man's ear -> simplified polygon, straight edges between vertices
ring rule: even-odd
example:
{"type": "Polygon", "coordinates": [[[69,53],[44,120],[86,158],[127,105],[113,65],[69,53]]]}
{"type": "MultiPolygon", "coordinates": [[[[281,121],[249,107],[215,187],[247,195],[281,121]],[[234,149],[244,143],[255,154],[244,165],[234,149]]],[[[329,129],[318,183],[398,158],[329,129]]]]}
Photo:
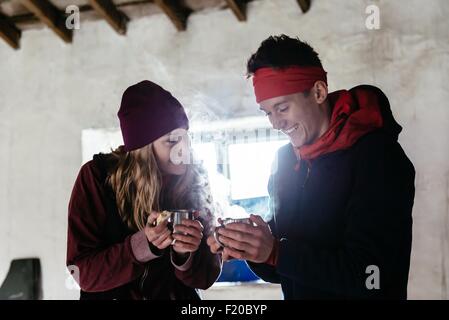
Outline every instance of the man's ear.
{"type": "Polygon", "coordinates": [[[326,100],[328,93],[328,88],[325,82],[323,81],[316,81],[313,88],[314,97],[317,104],[322,104],[326,100]]]}

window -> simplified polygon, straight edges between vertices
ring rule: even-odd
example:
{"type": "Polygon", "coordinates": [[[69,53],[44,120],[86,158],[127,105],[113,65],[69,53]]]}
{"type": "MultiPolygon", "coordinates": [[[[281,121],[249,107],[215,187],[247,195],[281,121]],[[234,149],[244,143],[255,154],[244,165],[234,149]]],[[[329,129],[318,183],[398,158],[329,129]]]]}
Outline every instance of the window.
{"type": "MultiPolygon", "coordinates": [[[[211,134],[212,142],[192,144],[198,157],[204,160],[204,164],[208,171],[214,200],[218,202],[222,208],[224,217],[246,217],[251,213],[260,215],[266,221],[271,220],[267,185],[276,152],[282,146],[289,142],[284,138],[274,135],[274,142],[266,139],[257,139],[251,132],[234,130],[231,134],[224,132],[211,134]]],[[[250,269],[244,260],[232,260],[224,263],[222,272],[217,282],[222,283],[232,283],[254,281],[261,281],[250,269]]]]}
{"type": "Polygon", "coordinates": [[[217,163],[217,158],[214,143],[210,142],[208,143],[192,144],[192,147],[197,158],[203,161],[203,165],[209,174],[209,175],[215,172],[216,171],[217,163]]]}
{"type": "Polygon", "coordinates": [[[284,141],[272,141],[268,142],[230,144],[228,152],[229,156],[230,175],[231,183],[231,196],[233,200],[248,199],[268,196],[267,187],[267,183],[269,178],[274,157],[277,150],[287,142],[284,141]]]}

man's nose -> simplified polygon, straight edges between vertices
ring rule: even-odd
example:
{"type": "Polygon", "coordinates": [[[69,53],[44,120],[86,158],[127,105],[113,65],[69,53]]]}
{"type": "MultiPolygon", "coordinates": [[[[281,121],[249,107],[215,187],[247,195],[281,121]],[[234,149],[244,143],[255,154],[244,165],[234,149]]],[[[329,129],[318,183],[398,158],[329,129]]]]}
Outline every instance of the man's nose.
{"type": "Polygon", "coordinates": [[[270,119],[272,124],[272,125],[275,130],[281,130],[285,128],[286,122],[285,120],[280,117],[276,116],[274,116],[270,119]]]}

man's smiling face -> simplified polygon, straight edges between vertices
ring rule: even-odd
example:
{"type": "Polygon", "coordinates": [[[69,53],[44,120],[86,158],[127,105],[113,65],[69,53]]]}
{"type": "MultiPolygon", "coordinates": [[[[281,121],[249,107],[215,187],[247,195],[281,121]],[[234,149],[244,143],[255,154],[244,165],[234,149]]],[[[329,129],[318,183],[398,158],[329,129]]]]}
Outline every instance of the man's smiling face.
{"type": "Polygon", "coordinates": [[[275,97],[260,102],[260,108],[268,117],[274,129],[280,130],[289,137],[290,141],[294,147],[300,147],[304,145],[312,143],[321,136],[323,127],[323,117],[318,104],[313,94],[296,93],[290,95],[275,97]]]}

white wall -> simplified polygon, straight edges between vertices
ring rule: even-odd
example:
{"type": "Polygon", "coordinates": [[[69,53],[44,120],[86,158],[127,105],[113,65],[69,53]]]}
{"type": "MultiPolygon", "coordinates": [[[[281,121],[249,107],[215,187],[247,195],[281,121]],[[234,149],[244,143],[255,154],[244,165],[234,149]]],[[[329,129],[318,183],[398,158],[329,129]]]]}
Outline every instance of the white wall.
{"type": "Polygon", "coordinates": [[[380,86],[389,98],[396,118],[405,128],[399,140],[417,168],[413,251],[409,291],[410,298],[448,298],[449,264],[449,141],[449,111],[447,107],[449,74],[449,7],[446,0],[350,1],[315,0],[311,9],[306,15],[302,14],[295,0],[258,0],[249,5],[247,23],[239,23],[229,10],[215,10],[196,13],[189,18],[187,31],[178,33],[164,14],[130,21],[127,37],[117,35],[105,22],[81,22],[81,30],[76,31],[73,44],[66,45],[48,29],[23,32],[20,51],[15,51],[0,41],[0,282],[6,274],[11,258],[40,256],[43,268],[45,299],[68,299],[77,297],[77,293],[66,289],[65,259],[67,206],[72,186],[81,163],[81,130],[87,128],[110,128],[118,125],[116,114],[122,93],[126,87],[143,79],[151,79],[168,88],[190,109],[195,119],[221,119],[243,115],[255,115],[257,111],[250,84],[244,77],[246,60],[264,38],[272,34],[284,33],[304,39],[311,43],[320,54],[329,75],[329,83],[332,90],[368,83],[380,86]],[[365,7],[372,2],[380,7],[381,30],[367,30],[365,26],[365,7]]]}

